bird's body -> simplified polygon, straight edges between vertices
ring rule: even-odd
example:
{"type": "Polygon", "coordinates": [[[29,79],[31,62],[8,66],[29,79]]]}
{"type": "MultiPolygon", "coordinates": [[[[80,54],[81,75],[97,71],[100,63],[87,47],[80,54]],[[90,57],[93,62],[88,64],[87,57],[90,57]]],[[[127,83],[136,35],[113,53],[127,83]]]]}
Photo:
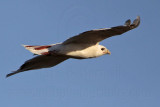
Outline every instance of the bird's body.
{"type": "Polygon", "coordinates": [[[103,55],[104,52],[105,55],[108,51],[109,54],[109,50],[107,50],[102,53],[100,52],[102,51],[98,51],[102,48],[106,48],[103,46],[98,44],[90,46],[82,44],[81,45],[77,44],[69,44],[65,45],[62,43],[57,43],[59,44],[55,44],[49,47],[50,46],[32,46],[24,45],[25,48],[35,54],[40,55],[57,55],[68,56],[72,58],[80,59],[84,59],[97,57],[103,55]]]}
{"type": "Polygon", "coordinates": [[[17,73],[25,71],[37,69],[44,68],[52,67],[70,58],[81,59],[85,59],[98,57],[107,54],[111,54],[109,50],[105,47],[101,45],[99,45],[99,42],[103,40],[112,36],[119,35],[124,33],[128,31],[137,27],[140,23],[140,18],[138,15],[137,19],[135,19],[131,25],[131,20],[127,20],[125,23],[125,25],[108,28],[100,29],[93,30],[84,32],[76,36],[74,36],[61,43],[54,44],[41,46],[37,46],[23,45],[25,48],[37,56],[25,62],[17,71],[13,71],[13,72],[7,75],[7,77],[8,77],[17,73]]]}

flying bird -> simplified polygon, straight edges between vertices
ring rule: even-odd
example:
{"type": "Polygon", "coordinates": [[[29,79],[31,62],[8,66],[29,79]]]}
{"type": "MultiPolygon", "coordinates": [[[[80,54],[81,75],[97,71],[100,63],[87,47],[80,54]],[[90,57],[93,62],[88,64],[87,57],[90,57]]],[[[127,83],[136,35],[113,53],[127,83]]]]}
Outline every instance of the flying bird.
{"type": "Polygon", "coordinates": [[[105,46],[99,45],[99,41],[100,42],[103,40],[113,36],[120,35],[139,26],[140,22],[140,18],[138,15],[137,17],[132,24],[130,19],[126,21],[124,25],[112,27],[110,28],[97,29],[84,32],[70,38],[61,43],[53,44],[49,45],[37,46],[23,45],[25,48],[37,56],[33,58],[26,61],[19,69],[8,74],[5,76],[8,77],[18,73],[30,70],[53,67],[54,66],[70,58],[79,59],[83,59],[94,58],[107,54],[111,54],[111,53],[105,46]]]}

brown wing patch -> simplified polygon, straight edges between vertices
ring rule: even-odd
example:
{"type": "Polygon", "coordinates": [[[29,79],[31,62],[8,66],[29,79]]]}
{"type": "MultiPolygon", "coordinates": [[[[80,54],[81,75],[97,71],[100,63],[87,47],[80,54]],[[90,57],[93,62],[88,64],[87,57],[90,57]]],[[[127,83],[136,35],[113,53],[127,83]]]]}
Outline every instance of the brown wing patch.
{"type": "Polygon", "coordinates": [[[50,46],[38,46],[40,47],[36,47],[35,50],[40,50],[52,47],[50,46]]]}

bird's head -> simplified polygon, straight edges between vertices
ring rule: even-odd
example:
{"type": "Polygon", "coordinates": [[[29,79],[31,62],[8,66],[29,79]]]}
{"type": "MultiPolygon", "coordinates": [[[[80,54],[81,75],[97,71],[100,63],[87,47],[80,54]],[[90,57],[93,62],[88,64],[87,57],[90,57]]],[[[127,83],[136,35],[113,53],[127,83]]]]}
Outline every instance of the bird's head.
{"type": "Polygon", "coordinates": [[[107,48],[101,45],[99,45],[99,50],[102,55],[107,54],[109,54],[110,56],[111,53],[107,48]]]}

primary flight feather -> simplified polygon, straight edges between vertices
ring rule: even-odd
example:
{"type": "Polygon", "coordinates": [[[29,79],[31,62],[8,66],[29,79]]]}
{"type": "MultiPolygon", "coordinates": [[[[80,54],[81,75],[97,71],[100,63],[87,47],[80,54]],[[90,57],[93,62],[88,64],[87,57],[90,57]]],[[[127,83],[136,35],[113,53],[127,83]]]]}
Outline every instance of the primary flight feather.
{"type": "Polygon", "coordinates": [[[70,58],[81,59],[85,59],[98,57],[107,54],[111,54],[109,50],[105,47],[101,45],[99,45],[99,42],[107,38],[118,35],[122,34],[139,26],[140,22],[140,17],[138,16],[133,22],[132,24],[130,20],[127,20],[124,25],[108,28],[98,29],[87,31],[80,34],[76,36],[74,36],[61,43],[54,44],[42,46],[37,46],[23,45],[25,48],[37,56],[31,59],[26,61],[19,69],[8,74],[7,75],[6,77],[8,77],[17,73],[23,72],[24,71],[33,70],[37,69],[44,68],[52,67],[70,58]]]}

